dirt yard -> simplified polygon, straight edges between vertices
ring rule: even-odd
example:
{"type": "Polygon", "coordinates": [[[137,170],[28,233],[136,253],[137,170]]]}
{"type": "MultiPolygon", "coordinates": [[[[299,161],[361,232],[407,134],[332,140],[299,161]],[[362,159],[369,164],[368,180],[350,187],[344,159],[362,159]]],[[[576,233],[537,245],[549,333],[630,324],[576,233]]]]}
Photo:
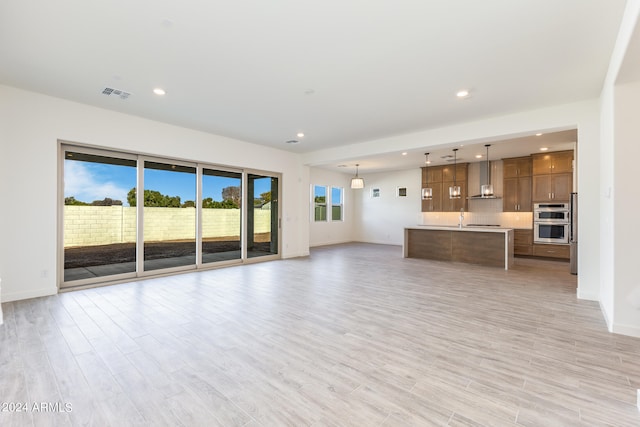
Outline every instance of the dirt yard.
{"type": "MultiPolygon", "coordinates": [[[[136,260],[136,247],[135,243],[117,244],[66,248],[64,269],[72,268],[133,262],[136,260]]],[[[144,252],[145,260],[163,259],[191,255],[195,255],[195,246],[194,241],[170,241],[166,242],[155,242],[145,243],[144,252]]],[[[240,240],[225,240],[207,239],[203,244],[203,253],[210,253],[227,252],[240,250],[240,240]]],[[[269,232],[264,236],[256,236],[255,250],[269,251],[269,232]]]]}

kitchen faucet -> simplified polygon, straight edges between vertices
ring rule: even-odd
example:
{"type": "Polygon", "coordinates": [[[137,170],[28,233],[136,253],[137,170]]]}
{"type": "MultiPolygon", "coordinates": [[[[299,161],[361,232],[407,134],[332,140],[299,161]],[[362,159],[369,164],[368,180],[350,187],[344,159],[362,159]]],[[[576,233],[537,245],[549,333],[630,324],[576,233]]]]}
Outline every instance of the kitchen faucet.
{"type": "Polygon", "coordinates": [[[460,209],[459,224],[459,228],[461,228],[463,227],[464,213],[464,208],[462,208],[460,209]]]}

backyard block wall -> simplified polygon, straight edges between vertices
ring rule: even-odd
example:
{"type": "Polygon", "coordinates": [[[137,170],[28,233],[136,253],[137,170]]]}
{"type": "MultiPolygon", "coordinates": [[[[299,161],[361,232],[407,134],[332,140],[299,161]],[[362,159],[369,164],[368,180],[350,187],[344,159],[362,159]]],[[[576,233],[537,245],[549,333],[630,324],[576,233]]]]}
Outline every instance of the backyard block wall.
{"type": "MultiPolygon", "coordinates": [[[[101,245],[119,243],[136,242],[136,208],[120,206],[64,206],[64,247],[101,245]]],[[[150,207],[144,208],[145,220],[145,241],[160,241],[190,239],[195,239],[195,222],[196,212],[195,208],[167,208],[150,207]]],[[[240,209],[203,209],[203,238],[231,237],[240,235],[240,209]]],[[[256,209],[254,218],[255,224],[254,233],[265,233],[270,231],[270,210],[256,209]]]]}

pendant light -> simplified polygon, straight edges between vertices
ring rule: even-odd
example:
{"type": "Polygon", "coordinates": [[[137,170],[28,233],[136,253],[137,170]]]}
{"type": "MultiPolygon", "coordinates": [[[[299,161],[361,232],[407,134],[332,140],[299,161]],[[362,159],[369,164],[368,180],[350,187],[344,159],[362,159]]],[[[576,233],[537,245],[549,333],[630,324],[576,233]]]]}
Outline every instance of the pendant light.
{"type": "Polygon", "coordinates": [[[364,187],[364,179],[358,176],[358,170],[359,164],[356,164],[356,176],[351,179],[351,186],[350,184],[351,189],[363,189],[364,187]]]}
{"type": "Polygon", "coordinates": [[[491,144],[487,144],[485,145],[487,153],[486,155],[487,173],[487,183],[481,186],[481,197],[493,197],[494,193],[493,191],[493,187],[491,183],[491,175],[489,157],[489,148],[491,144]]]}
{"type": "Polygon", "coordinates": [[[425,166],[425,187],[421,189],[422,200],[432,200],[432,189],[428,184],[428,165],[430,164],[429,155],[429,153],[425,153],[425,163],[427,166],[425,166]]]}
{"type": "Polygon", "coordinates": [[[461,196],[461,187],[457,186],[456,177],[457,151],[459,150],[456,148],[457,149],[453,149],[454,155],[454,175],[453,173],[454,181],[454,185],[449,187],[449,195],[450,199],[459,199],[461,196]]]}

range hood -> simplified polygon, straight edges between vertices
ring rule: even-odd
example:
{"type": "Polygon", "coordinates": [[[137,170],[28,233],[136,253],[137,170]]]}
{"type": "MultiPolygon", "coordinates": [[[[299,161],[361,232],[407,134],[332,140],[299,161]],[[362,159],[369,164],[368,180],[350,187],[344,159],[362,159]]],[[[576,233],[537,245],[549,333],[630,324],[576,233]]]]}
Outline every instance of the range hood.
{"type": "MultiPolygon", "coordinates": [[[[469,200],[482,200],[501,199],[501,197],[496,195],[488,196],[482,196],[481,190],[481,186],[487,183],[487,164],[486,160],[481,162],[473,163],[469,164],[468,172],[469,176],[468,180],[469,190],[469,194],[473,194],[466,198],[469,200]]],[[[502,161],[498,162],[490,162],[491,167],[500,167],[501,169],[502,161]]],[[[502,176],[502,173],[493,175],[497,175],[502,176]]]]}
{"type": "Polygon", "coordinates": [[[494,195],[492,196],[484,196],[480,194],[476,194],[478,195],[475,195],[467,197],[467,199],[471,199],[476,200],[476,199],[481,200],[496,199],[500,199],[502,198],[494,195]]]}

